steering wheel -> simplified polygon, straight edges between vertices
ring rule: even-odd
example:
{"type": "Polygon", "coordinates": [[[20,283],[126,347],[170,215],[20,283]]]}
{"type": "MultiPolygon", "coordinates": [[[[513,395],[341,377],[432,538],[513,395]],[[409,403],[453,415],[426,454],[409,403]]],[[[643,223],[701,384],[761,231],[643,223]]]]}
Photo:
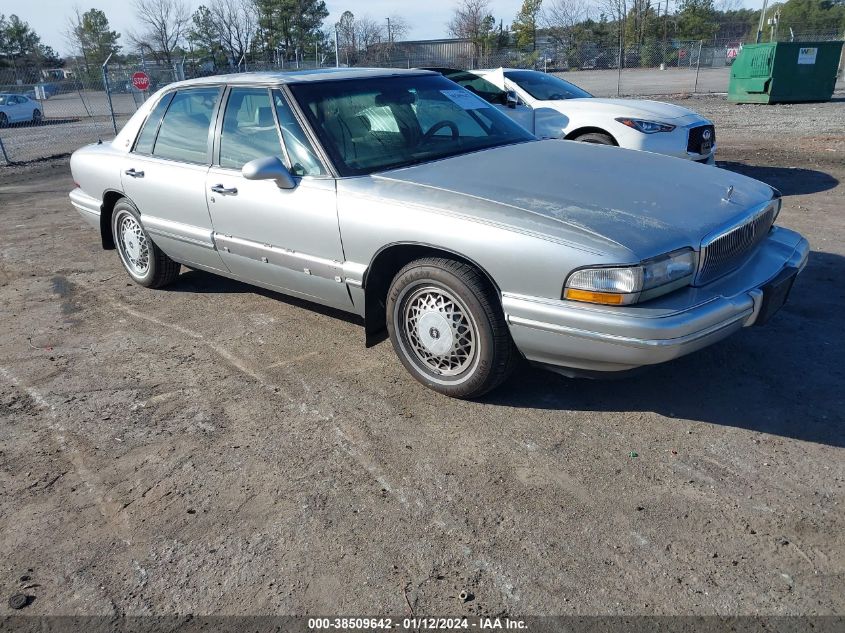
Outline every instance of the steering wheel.
{"type": "Polygon", "coordinates": [[[429,130],[424,133],[420,140],[420,145],[428,141],[441,129],[445,127],[449,128],[451,132],[453,140],[457,140],[460,135],[458,127],[453,121],[447,120],[441,120],[430,127],[429,130]]]}

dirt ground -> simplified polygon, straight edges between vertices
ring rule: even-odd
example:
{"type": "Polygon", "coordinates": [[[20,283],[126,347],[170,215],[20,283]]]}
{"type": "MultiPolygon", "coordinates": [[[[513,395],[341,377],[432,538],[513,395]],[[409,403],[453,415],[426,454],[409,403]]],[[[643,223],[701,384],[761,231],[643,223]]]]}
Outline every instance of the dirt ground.
{"type": "Polygon", "coordinates": [[[845,614],[845,413],[845,212],[845,103],[774,107],[730,106],[715,97],[680,101],[716,119],[722,165],[772,183],[786,195],[780,222],[807,235],[814,251],[785,308],[766,327],[746,329],[718,346],[618,382],[573,380],[528,368],[481,402],[451,401],[424,389],[405,373],[387,342],[366,351],[360,324],[340,314],[199,272],[185,272],[174,286],[154,292],[129,283],[115,253],[100,250],[97,235],[73,212],[66,195],[73,185],[65,161],[0,171],[0,615],[10,614],[6,596],[21,592],[33,597],[25,614],[409,614],[529,614],[845,614]],[[465,604],[456,598],[463,589],[473,594],[465,604]],[[829,125],[807,125],[821,116],[829,125]]]}

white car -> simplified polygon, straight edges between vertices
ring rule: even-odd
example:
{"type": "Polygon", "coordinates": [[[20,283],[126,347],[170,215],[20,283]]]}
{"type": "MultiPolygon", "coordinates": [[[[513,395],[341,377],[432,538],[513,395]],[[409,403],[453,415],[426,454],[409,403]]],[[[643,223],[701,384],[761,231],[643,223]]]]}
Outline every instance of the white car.
{"type": "Polygon", "coordinates": [[[553,75],[531,70],[501,69],[493,70],[470,70],[502,90],[515,92],[518,97],[517,106],[504,110],[516,121],[541,138],[557,138],[612,145],[638,150],[648,151],[714,165],[716,148],[714,124],[692,110],[663,102],[644,100],[596,98],[578,87],[553,75]]]}
{"type": "Polygon", "coordinates": [[[5,127],[10,124],[14,123],[25,122],[39,123],[42,118],[42,114],[39,103],[24,95],[16,94],[0,93],[0,128],[5,127]]]}

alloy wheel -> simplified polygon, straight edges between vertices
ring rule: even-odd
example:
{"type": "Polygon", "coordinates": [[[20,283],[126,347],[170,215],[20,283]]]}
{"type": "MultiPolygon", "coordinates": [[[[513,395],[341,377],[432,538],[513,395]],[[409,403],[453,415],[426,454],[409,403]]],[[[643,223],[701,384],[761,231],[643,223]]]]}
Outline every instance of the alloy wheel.
{"type": "Polygon", "coordinates": [[[116,234],[118,251],[124,264],[133,275],[141,278],[145,276],[149,270],[150,262],[150,251],[148,239],[144,230],[137,219],[131,214],[122,210],[115,224],[117,229],[116,234]]]}
{"type": "Polygon", "coordinates": [[[420,286],[406,288],[396,305],[402,324],[402,346],[410,360],[428,373],[446,378],[459,376],[472,367],[478,356],[478,340],[477,327],[469,310],[460,299],[444,288],[433,284],[425,284],[420,286]]]}

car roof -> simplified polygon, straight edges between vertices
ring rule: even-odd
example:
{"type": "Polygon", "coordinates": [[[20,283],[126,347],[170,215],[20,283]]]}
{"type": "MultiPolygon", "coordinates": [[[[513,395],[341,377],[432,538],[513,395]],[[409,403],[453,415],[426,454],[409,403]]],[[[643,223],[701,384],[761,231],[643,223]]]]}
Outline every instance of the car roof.
{"type": "Polygon", "coordinates": [[[342,80],[400,76],[422,76],[436,74],[430,71],[414,69],[356,68],[324,68],[320,69],[266,72],[249,72],[211,76],[183,81],[168,85],[167,88],[194,86],[213,84],[252,85],[270,85],[304,83],[316,81],[342,80]]]}

